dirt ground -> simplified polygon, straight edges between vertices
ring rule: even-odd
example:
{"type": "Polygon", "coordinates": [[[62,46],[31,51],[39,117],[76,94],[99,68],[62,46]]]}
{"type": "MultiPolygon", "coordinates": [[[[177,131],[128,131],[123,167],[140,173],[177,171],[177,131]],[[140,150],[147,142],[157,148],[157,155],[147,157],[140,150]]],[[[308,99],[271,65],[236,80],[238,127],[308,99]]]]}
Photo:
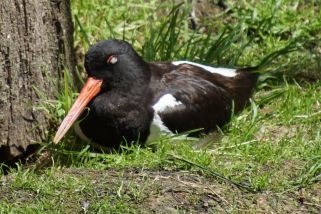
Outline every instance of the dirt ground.
{"type": "MultiPolygon", "coordinates": [[[[321,195],[321,187],[320,183],[316,183],[308,188],[280,193],[268,192],[251,193],[245,192],[229,184],[220,182],[214,178],[201,175],[194,173],[181,171],[177,172],[171,171],[155,171],[136,169],[118,171],[112,170],[83,170],[66,168],[54,172],[57,177],[63,179],[71,176],[87,180],[93,187],[94,194],[83,191],[78,193],[77,198],[65,198],[65,204],[73,204],[71,208],[80,213],[84,208],[82,204],[86,204],[85,209],[107,196],[114,195],[125,200],[125,204],[142,213],[229,213],[234,212],[249,213],[321,213],[321,205],[314,202],[320,201],[321,195]]],[[[20,200],[28,203],[28,200],[32,200],[32,194],[26,190],[20,189],[10,190],[3,186],[0,196],[0,198],[15,198],[14,200],[20,200]]],[[[10,183],[10,174],[6,181],[10,183]]],[[[69,191],[64,188],[59,191],[69,191]]],[[[114,203],[111,199],[110,203],[114,203]]]]}

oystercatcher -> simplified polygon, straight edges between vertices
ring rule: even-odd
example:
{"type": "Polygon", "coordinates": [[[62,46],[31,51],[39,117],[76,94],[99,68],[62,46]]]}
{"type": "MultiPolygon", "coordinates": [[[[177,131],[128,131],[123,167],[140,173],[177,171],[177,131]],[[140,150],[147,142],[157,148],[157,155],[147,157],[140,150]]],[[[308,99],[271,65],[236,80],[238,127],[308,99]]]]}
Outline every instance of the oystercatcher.
{"type": "Polygon", "coordinates": [[[90,48],[85,57],[85,68],[88,74],[88,79],[68,114],[57,131],[54,141],[57,144],[76,120],[76,132],[84,140],[96,143],[102,146],[117,148],[124,142],[129,143],[133,142],[144,143],[150,134],[151,127],[157,127],[159,131],[167,133],[178,133],[201,128],[205,134],[228,122],[233,112],[238,112],[244,108],[250,97],[257,80],[257,74],[246,68],[241,69],[217,68],[192,62],[186,61],[146,62],[137,53],[128,42],[112,39],[96,43],[90,48]]]}

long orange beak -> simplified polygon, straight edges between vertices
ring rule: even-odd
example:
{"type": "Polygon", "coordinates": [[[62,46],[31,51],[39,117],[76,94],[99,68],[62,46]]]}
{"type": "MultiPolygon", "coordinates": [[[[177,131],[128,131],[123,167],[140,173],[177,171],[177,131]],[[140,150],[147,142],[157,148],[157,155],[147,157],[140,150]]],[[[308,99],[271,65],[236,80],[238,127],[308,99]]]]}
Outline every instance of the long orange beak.
{"type": "Polygon", "coordinates": [[[87,105],[100,91],[102,83],[102,80],[98,80],[91,77],[89,77],[86,82],[79,95],[66,117],[65,117],[58,130],[54,138],[53,143],[57,144],[67,132],[75,121],[79,116],[87,105]]]}

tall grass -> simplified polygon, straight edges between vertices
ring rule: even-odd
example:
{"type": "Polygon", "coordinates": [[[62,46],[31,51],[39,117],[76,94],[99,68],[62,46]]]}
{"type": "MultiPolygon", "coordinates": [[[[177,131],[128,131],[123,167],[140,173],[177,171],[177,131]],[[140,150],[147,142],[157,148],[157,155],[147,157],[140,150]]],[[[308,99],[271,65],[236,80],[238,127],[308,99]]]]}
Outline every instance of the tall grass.
{"type": "Polygon", "coordinates": [[[111,38],[123,39],[131,42],[146,61],[184,59],[220,66],[236,67],[253,66],[259,64],[262,59],[269,54],[284,47],[293,41],[297,41],[297,46],[303,48],[299,51],[290,55],[297,61],[289,63],[287,55],[269,62],[268,71],[279,78],[284,74],[291,78],[296,76],[299,72],[293,67],[301,67],[300,73],[304,72],[311,73],[316,78],[319,74],[320,67],[318,61],[320,54],[313,45],[320,44],[320,33],[316,30],[321,27],[319,22],[320,14],[316,13],[314,4],[320,3],[308,3],[303,5],[298,1],[294,1],[293,5],[288,1],[268,1],[264,3],[251,3],[244,1],[240,6],[232,1],[228,2],[230,8],[228,13],[224,11],[213,17],[215,25],[208,24],[206,31],[198,29],[192,31],[189,27],[189,16],[192,5],[185,2],[177,4],[155,1],[148,2],[133,0],[128,3],[121,1],[110,1],[98,0],[91,2],[73,1],[76,30],[76,44],[84,52],[90,44],[100,40],[111,38]],[[223,18],[230,17],[232,21],[223,25],[215,17],[223,18]],[[308,17],[308,25],[304,19],[308,17]]]}

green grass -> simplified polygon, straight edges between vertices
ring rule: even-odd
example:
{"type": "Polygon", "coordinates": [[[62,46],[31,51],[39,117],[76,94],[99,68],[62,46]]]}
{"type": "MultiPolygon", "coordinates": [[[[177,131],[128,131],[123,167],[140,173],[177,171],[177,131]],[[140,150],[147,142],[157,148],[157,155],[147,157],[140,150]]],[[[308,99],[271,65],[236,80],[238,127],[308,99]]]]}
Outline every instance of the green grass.
{"type": "MultiPolygon", "coordinates": [[[[48,142],[44,142],[44,149],[51,152],[53,166],[39,171],[18,164],[18,169],[12,169],[8,176],[2,176],[0,186],[0,212],[23,213],[45,212],[56,213],[90,212],[95,213],[139,213],[150,204],[147,199],[166,195],[166,186],[192,182],[183,189],[193,191],[185,195],[190,204],[178,205],[171,201],[166,203],[179,213],[189,212],[188,207],[195,211],[204,205],[198,205],[206,188],[193,180],[202,179],[208,185],[212,185],[227,202],[222,202],[219,211],[242,212],[270,211],[277,212],[294,211],[298,209],[317,213],[320,209],[321,152],[320,121],[321,84],[318,80],[321,73],[320,55],[321,23],[321,4],[317,1],[282,0],[254,1],[227,1],[230,12],[222,11],[212,17],[204,17],[202,28],[191,30],[188,26],[188,12],[192,6],[138,0],[122,1],[99,0],[89,1],[71,1],[75,24],[75,41],[80,59],[91,44],[99,40],[110,38],[125,39],[133,44],[137,51],[147,60],[189,59],[195,61],[216,65],[233,67],[254,66],[259,64],[266,56],[293,43],[296,51],[275,58],[262,68],[262,76],[250,106],[241,113],[234,116],[231,122],[218,131],[215,136],[209,136],[211,143],[200,149],[194,149],[196,141],[192,139],[176,139],[165,137],[145,147],[136,146],[124,147],[123,151],[109,154],[93,153],[87,145],[82,145],[71,131],[59,145],[54,146],[49,143],[55,129],[49,131],[48,142]],[[232,184],[215,177],[212,173],[218,173],[232,181],[258,191],[254,194],[238,189],[232,184]],[[191,176],[191,180],[175,179],[176,173],[187,173],[191,176]],[[284,207],[270,204],[269,197],[284,202],[284,207]],[[267,194],[266,202],[262,205],[255,198],[267,194]],[[166,183],[166,175],[174,182],[166,183]],[[156,172],[162,173],[160,177],[154,176],[156,172]],[[202,191],[195,186],[201,186],[202,191]]],[[[45,101],[38,109],[46,110],[55,127],[66,113],[76,95],[67,72],[57,101],[45,101]]],[[[207,212],[214,212],[218,208],[208,207],[207,212]]],[[[79,73],[83,75],[83,68],[79,65],[79,73]]]]}

